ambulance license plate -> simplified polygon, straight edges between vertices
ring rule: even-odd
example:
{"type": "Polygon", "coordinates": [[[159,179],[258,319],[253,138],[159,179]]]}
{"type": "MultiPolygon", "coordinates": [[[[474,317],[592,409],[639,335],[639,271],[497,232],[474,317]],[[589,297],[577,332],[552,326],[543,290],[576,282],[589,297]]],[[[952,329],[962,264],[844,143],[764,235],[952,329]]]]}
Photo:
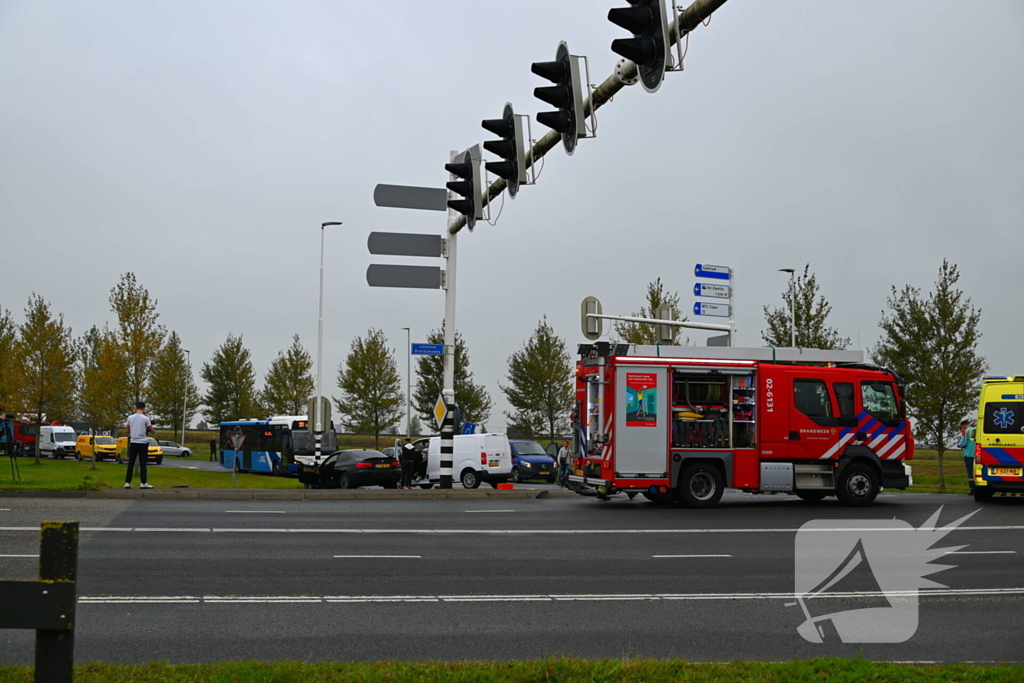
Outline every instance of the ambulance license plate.
{"type": "Polygon", "coordinates": [[[500,465],[500,461],[498,460],[490,460],[489,463],[489,467],[499,467],[500,465]]]}
{"type": "Polygon", "coordinates": [[[989,468],[989,474],[996,476],[1022,477],[1022,468],[994,467],[989,468]]]}

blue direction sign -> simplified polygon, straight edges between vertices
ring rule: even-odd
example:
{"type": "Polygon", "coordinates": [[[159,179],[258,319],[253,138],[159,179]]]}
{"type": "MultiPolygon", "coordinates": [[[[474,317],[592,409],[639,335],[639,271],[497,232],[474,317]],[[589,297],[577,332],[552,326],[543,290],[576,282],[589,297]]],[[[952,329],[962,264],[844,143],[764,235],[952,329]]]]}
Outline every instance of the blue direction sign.
{"type": "Polygon", "coordinates": [[[730,308],[728,304],[706,303],[698,302],[694,304],[693,313],[697,315],[728,318],[730,317],[730,308]]]}
{"type": "Polygon", "coordinates": [[[695,269],[695,276],[699,277],[712,279],[731,280],[731,268],[723,266],[719,266],[702,264],[696,264],[695,269]]]}
{"type": "Polygon", "coordinates": [[[704,297],[728,299],[730,296],[730,287],[726,285],[710,284],[696,283],[693,289],[694,295],[704,297]]]}
{"type": "Polygon", "coordinates": [[[411,350],[412,355],[417,355],[440,356],[444,355],[444,344],[439,344],[412,343],[411,350]]]}

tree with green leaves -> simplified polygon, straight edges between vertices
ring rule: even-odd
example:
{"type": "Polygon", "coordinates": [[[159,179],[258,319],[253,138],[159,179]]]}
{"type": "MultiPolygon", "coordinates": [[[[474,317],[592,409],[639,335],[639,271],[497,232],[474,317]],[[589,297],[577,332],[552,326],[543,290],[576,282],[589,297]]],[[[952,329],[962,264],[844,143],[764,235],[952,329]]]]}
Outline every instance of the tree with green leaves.
{"type": "Polygon", "coordinates": [[[379,447],[379,435],[399,421],[404,413],[405,398],[394,352],[387,347],[387,340],[382,330],[370,329],[365,338],[359,337],[353,340],[348,356],[339,366],[337,383],[342,395],[334,399],[342,424],[349,430],[359,434],[373,433],[375,437],[375,447],[379,447]]]}
{"type": "Polygon", "coordinates": [[[572,360],[565,341],[554,333],[545,316],[539,323],[531,338],[508,359],[508,386],[500,386],[515,412],[505,414],[509,419],[509,425],[532,438],[543,436],[553,440],[570,429],[568,415],[573,405],[575,392],[572,360]]]}
{"type": "Polygon", "coordinates": [[[0,361],[0,406],[9,407],[12,411],[16,409],[19,400],[15,386],[16,382],[15,375],[16,367],[12,361],[15,357],[15,352],[17,340],[17,326],[12,317],[10,311],[0,307],[0,359],[8,359],[0,361]]]}
{"type": "MultiPolygon", "coordinates": [[[[482,425],[488,420],[492,403],[485,386],[473,384],[473,373],[469,370],[470,361],[467,345],[458,331],[455,336],[454,380],[455,402],[459,407],[463,421],[482,425]]],[[[416,367],[417,380],[413,395],[413,407],[428,425],[435,425],[434,407],[443,389],[444,356],[423,356],[418,359],[416,367]]],[[[427,338],[429,344],[444,344],[444,324],[440,330],[431,331],[427,338]]]]}
{"type": "MultiPolygon", "coordinates": [[[[71,418],[74,410],[75,396],[74,366],[76,358],[70,329],[64,325],[63,314],[53,316],[49,304],[40,296],[34,293],[30,297],[25,312],[25,318],[19,330],[14,359],[19,377],[17,383],[22,399],[22,409],[34,411],[39,422],[45,414],[48,420],[71,418]]],[[[37,438],[35,456],[36,464],[40,459],[39,442],[37,438]]]]}
{"type": "Polygon", "coordinates": [[[407,433],[410,437],[414,438],[423,434],[423,427],[422,422],[418,414],[412,413],[409,424],[407,428],[407,433]]]}
{"type": "Polygon", "coordinates": [[[804,272],[793,280],[792,286],[788,284],[783,293],[783,307],[771,309],[767,306],[763,307],[767,329],[762,331],[762,338],[768,346],[791,347],[793,332],[791,324],[795,318],[795,347],[800,348],[829,349],[845,349],[850,345],[850,339],[840,337],[838,331],[826,323],[833,307],[819,292],[819,287],[814,274],[809,272],[809,264],[805,264],[804,272]],[[793,315],[791,315],[791,305],[793,305],[793,315]]]}
{"type": "Polygon", "coordinates": [[[133,408],[135,402],[145,400],[152,363],[163,343],[166,331],[158,322],[159,315],[156,311],[157,301],[151,298],[147,290],[138,283],[133,272],[127,272],[111,290],[109,303],[118,320],[116,337],[126,364],[126,383],[129,390],[131,405],[126,406],[126,411],[133,408]]]}
{"type": "Polygon", "coordinates": [[[230,332],[225,342],[216,349],[210,361],[203,364],[201,375],[209,387],[201,402],[206,406],[206,415],[214,425],[226,421],[260,417],[260,409],[255,386],[255,373],[251,359],[251,352],[244,346],[242,334],[236,337],[230,332]]]}
{"type": "Polygon", "coordinates": [[[908,414],[916,420],[916,431],[938,444],[939,490],[945,490],[943,460],[947,444],[958,436],[959,420],[976,413],[981,381],[988,364],[976,349],[981,335],[979,328],[981,313],[956,285],[960,277],[957,266],[944,259],[933,291],[924,296],[919,289],[908,285],[899,291],[893,287],[879,325],[884,334],[871,353],[875,362],[901,375],[905,382],[908,414]]]}
{"type": "Polygon", "coordinates": [[[309,400],[314,394],[315,384],[312,374],[313,361],[311,355],[302,345],[298,334],[294,334],[291,348],[286,351],[281,351],[272,363],[266,375],[264,388],[260,395],[260,400],[266,412],[271,415],[298,415],[304,413],[309,400]]]}
{"type": "MultiPolygon", "coordinates": [[[[157,353],[152,365],[147,404],[148,410],[155,423],[168,426],[173,430],[180,428],[197,414],[200,401],[197,387],[194,382],[192,368],[181,345],[180,339],[177,333],[172,331],[163,346],[157,353]]],[[[181,437],[184,443],[184,430],[181,437]]]]}
{"type": "MultiPolygon", "coordinates": [[[[638,317],[654,319],[659,319],[658,310],[663,306],[670,307],[672,314],[670,319],[681,322],[687,320],[682,314],[679,308],[679,297],[678,292],[666,292],[662,280],[658,278],[647,285],[646,304],[639,311],[631,313],[631,317],[638,317]]],[[[660,344],[658,327],[652,324],[632,322],[614,321],[614,333],[623,343],[651,345],[660,344]]],[[[683,328],[673,327],[673,338],[671,344],[679,345],[683,328]]]]}
{"type": "Polygon", "coordinates": [[[79,339],[78,345],[82,382],[79,398],[82,417],[92,427],[99,430],[110,430],[113,435],[123,425],[127,412],[125,408],[130,402],[130,395],[127,385],[124,359],[114,334],[106,327],[101,329],[94,326],[79,339]]]}

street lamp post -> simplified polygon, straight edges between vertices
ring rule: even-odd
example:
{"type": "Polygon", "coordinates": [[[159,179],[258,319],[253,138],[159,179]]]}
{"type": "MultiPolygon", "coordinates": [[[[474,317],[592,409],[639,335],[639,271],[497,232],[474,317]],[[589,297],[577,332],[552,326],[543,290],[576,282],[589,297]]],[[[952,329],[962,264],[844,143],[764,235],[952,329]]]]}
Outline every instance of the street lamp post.
{"type": "Polygon", "coordinates": [[[183,415],[182,420],[182,432],[181,445],[185,446],[185,437],[187,417],[188,382],[188,376],[190,372],[190,351],[185,348],[186,362],[184,385],[183,415]]]}
{"type": "Polygon", "coordinates": [[[795,282],[794,280],[795,270],[791,268],[786,268],[778,270],[780,272],[790,273],[790,297],[791,319],[791,347],[796,348],[795,339],[795,331],[796,327],[795,322],[795,282]]]}
{"type": "MultiPolygon", "coordinates": [[[[319,414],[321,403],[320,398],[322,394],[322,337],[323,303],[324,259],[324,239],[325,227],[342,225],[342,222],[322,222],[321,227],[321,243],[319,289],[317,355],[317,370],[316,391],[315,410],[319,414]]],[[[321,449],[321,439],[320,434],[315,434],[315,460],[320,463],[321,449]]],[[[318,420],[319,415],[307,416],[307,425],[321,424],[323,420],[318,420]]]]}
{"type": "Polygon", "coordinates": [[[410,327],[400,328],[407,332],[407,426],[407,436],[411,441],[411,331],[410,327]]]}

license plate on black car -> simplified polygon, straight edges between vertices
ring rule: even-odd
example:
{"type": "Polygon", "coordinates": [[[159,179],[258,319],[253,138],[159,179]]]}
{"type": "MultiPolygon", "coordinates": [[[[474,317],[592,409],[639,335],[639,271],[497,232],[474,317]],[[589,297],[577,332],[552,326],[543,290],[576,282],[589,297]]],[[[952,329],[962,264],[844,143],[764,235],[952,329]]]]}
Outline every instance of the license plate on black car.
{"type": "Polygon", "coordinates": [[[391,467],[389,464],[376,464],[376,467],[379,468],[383,468],[387,469],[391,467]]]}

